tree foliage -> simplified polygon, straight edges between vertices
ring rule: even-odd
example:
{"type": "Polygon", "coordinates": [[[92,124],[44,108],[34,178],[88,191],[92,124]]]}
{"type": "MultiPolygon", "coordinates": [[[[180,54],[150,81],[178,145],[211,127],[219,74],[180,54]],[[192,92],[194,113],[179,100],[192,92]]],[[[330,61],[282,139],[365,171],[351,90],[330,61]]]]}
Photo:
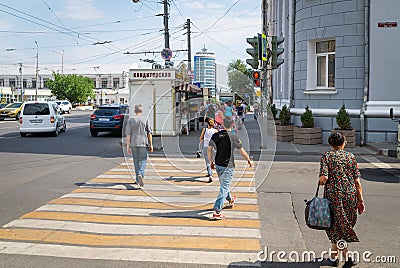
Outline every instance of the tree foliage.
{"type": "Polygon", "coordinates": [[[279,115],[279,119],[282,126],[290,125],[291,123],[291,118],[290,111],[286,105],[284,105],[279,115]]]}
{"type": "Polygon", "coordinates": [[[82,76],[78,76],[74,74],[70,75],[62,75],[58,73],[53,73],[54,79],[48,81],[47,85],[48,87],[56,98],[62,100],[68,100],[75,103],[83,103],[88,101],[88,98],[94,99],[95,95],[93,89],[94,87],[93,80],[87,77],[82,76]]]}
{"type": "Polygon", "coordinates": [[[300,119],[302,123],[302,128],[314,128],[314,120],[312,112],[308,105],[307,105],[304,112],[301,116],[300,119]]]}
{"type": "Polygon", "coordinates": [[[243,97],[246,94],[254,94],[254,84],[252,78],[251,70],[246,68],[246,64],[239,59],[233,61],[227,66],[228,78],[228,85],[232,90],[235,93],[243,97]]]}
{"type": "Polygon", "coordinates": [[[351,124],[349,113],[346,110],[345,106],[344,104],[338,112],[337,111],[336,120],[337,124],[341,130],[350,130],[352,129],[351,124]]]}

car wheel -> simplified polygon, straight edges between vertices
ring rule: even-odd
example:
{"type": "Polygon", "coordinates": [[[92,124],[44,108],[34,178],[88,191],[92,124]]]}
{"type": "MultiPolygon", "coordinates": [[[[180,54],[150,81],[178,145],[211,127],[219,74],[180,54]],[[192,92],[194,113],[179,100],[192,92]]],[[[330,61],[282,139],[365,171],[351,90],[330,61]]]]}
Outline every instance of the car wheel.
{"type": "Polygon", "coordinates": [[[57,137],[59,134],[60,130],[58,126],[57,126],[55,131],[53,133],[52,131],[52,136],[57,137]]]}
{"type": "Polygon", "coordinates": [[[69,108],[68,113],[69,115],[71,112],[71,108],[69,108]]]}
{"type": "Polygon", "coordinates": [[[61,132],[65,132],[67,127],[66,123],[64,120],[63,127],[61,130],[61,132]]]}
{"type": "Polygon", "coordinates": [[[26,137],[27,135],[27,133],[20,132],[20,136],[22,137],[26,137]]]}
{"type": "Polygon", "coordinates": [[[16,120],[19,120],[20,116],[20,112],[18,112],[16,116],[16,120]]]}
{"type": "Polygon", "coordinates": [[[96,137],[97,137],[98,133],[97,131],[92,130],[90,131],[91,135],[91,136],[96,137]]]}

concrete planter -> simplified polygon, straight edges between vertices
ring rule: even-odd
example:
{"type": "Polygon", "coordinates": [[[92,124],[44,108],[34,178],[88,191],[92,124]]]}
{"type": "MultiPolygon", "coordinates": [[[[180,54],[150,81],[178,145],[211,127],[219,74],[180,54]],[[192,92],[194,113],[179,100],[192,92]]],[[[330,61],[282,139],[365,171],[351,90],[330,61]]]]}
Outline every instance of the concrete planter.
{"type": "Polygon", "coordinates": [[[335,129],[331,130],[332,135],[334,133],[338,133],[338,132],[342,134],[346,137],[347,143],[346,147],[350,148],[354,148],[356,145],[356,131],[355,129],[351,130],[346,130],[335,129]]]}
{"type": "Polygon", "coordinates": [[[321,144],[322,142],[322,131],[320,127],[308,128],[295,127],[294,130],[294,143],[299,144],[311,145],[316,144],[321,144]]]}
{"type": "Polygon", "coordinates": [[[293,125],[285,126],[280,125],[276,125],[276,131],[277,141],[283,141],[287,142],[295,140],[294,139],[294,133],[293,129],[294,129],[293,125]]]}

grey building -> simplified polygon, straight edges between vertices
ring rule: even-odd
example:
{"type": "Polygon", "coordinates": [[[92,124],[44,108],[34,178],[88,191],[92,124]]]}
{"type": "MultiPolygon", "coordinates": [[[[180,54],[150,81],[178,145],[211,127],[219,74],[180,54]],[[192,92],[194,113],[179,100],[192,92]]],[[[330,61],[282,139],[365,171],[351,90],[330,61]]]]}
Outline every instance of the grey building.
{"type": "Polygon", "coordinates": [[[352,127],[357,130],[357,143],[374,142],[397,142],[397,124],[389,118],[389,109],[394,108],[396,113],[400,115],[400,55],[397,51],[400,45],[400,1],[395,0],[264,0],[266,19],[266,32],[268,36],[284,37],[285,41],[281,45],[285,52],[280,56],[285,62],[277,69],[272,71],[271,98],[278,108],[286,104],[291,107],[292,121],[297,126],[301,125],[299,117],[307,105],[312,109],[316,125],[323,129],[323,142],[326,143],[330,130],[337,127],[335,119],[336,113],[343,103],[351,116],[352,127]]]}
{"type": "Polygon", "coordinates": [[[208,50],[204,47],[201,51],[197,52],[194,58],[194,82],[199,82],[201,88],[207,88],[210,96],[215,96],[216,86],[216,71],[215,54],[212,52],[208,52],[208,50]]]}

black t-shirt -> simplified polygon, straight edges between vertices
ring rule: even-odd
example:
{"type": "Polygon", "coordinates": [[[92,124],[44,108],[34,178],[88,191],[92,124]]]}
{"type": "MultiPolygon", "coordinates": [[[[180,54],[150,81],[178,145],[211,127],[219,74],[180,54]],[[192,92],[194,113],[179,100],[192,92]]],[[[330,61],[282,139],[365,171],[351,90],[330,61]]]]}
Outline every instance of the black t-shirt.
{"type": "Polygon", "coordinates": [[[244,115],[243,114],[244,110],[243,106],[238,106],[237,108],[237,112],[238,116],[244,115]]]}
{"type": "Polygon", "coordinates": [[[212,135],[209,146],[216,148],[215,164],[219,166],[228,167],[235,167],[234,160],[234,149],[240,149],[243,147],[241,141],[238,136],[230,132],[231,131],[222,130],[212,135]]]}

